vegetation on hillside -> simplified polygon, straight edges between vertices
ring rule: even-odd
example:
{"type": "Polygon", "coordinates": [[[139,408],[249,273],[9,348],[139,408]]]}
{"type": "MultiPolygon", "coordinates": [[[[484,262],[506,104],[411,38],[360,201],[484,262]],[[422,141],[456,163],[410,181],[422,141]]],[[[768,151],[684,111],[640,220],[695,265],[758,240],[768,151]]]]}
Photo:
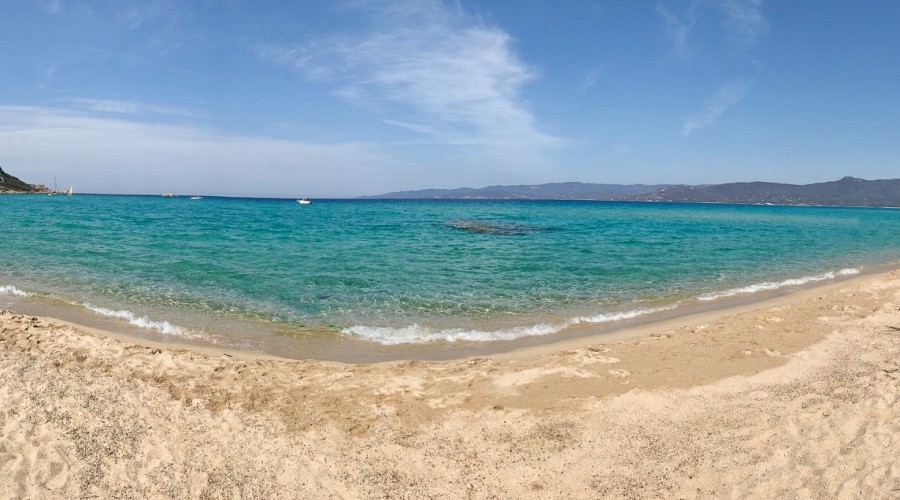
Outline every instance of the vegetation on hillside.
{"type": "Polygon", "coordinates": [[[19,179],[18,178],[7,173],[0,166],[0,193],[35,193],[48,192],[47,188],[41,185],[32,185],[24,182],[19,179]]]}

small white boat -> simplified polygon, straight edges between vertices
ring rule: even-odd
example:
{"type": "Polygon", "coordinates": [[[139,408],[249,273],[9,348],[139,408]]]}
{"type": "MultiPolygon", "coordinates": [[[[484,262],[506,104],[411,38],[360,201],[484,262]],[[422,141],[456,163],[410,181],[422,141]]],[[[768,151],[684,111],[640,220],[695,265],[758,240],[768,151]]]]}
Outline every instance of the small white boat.
{"type": "Polygon", "coordinates": [[[194,200],[199,200],[203,198],[200,196],[193,196],[189,199],[194,200]]]}
{"type": "Polygon", "coordinates": [[[307,198],[300,198],[302,199],[297,199],[297,203],[305,205],[311,204],[311,200],[307,198]]]}

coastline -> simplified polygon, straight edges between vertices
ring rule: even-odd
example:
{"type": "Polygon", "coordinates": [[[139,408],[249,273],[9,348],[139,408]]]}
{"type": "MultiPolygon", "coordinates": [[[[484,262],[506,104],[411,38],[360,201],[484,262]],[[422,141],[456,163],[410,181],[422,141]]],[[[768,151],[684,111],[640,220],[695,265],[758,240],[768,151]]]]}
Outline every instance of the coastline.
{"type": "MultiPolygon", "coordinates": [[[[874,262],[898,262],[899,222],[889,214],[847,209],[785,210],[772,208],[638,207],[633,204],[399,204],[334,202],[317,206],[313,211],[298,211],[295,203],[248,200],[173,203],[158,196],[140,198],[83,196],[62,205],[40,198],[40,203],[10,203],[10,221],[31,221],[29,212],[38,212],[45,244],[35,252],[27,223],[3,242],[10,265],[0,280],[0,307],[166,342],[205,343],[296,359],[319,359],[350,362],[380,362],[395,359],[445,359],[494,354],[514,348],[555,342],[590,331],[606,331],[705,309],[704,297],[749,287],[754,301],[768,294],[760,285],[795,288],[787,282],[823,279],[874,262]],[[528,235],[504,236],[459,231],[450,221],[485,219],[522,228],[528,235]],[[334,237],[347,220],[358,221],[345,236],[334,237]],[[115,245],[95,245],[103,240],[116,241],[115,245]],[[249,243],[263,237],[265,244],[249,243]]],[[[725,307],[743,298],[716,297],[711,307],[725,307]]]]}
{"type": "Polygon", "coordinates": [[[0,489],[19,497],[121,496],[414,497],[474,498],[780,496],[847,496],[890,497],[900,492],[900,474],[894,464],[900,443],[900,270],[858,276],[737,306],[645,324],[615,333],[601,333],[495,355],[440,361],[398,361],[368,364],[240,358],[238,353],[139,343],[62,322],[7,312],[0,313],[0,489]]]}
{"type": "Polygon", "coordinates": [[[186,349],[216,355],[225,353],[243,359],[317,360],[353,364],[368,364],[398,361],[445,361],[476,357],[505,357],[532,356],[554,351],[562,347],[627,339],[646,334],[650,331],[688,324],[699,324],[721,316],[744,311],[795,295],[799,297],[858,279],[900,269],[899,263],[882,263],[855,269],[802,278],[787,278],[781,283],[762,283],[776,286],[747,293],[716,292],[714,300],[704,300],[702,296],[648,307],[639,314],[630,315],[643,309],[599,316],[617,317],[609,321],[577,322],[551,334],[526,335],[510,340],[476,341],[443,341],[406,344],[384,344],[334,331],[298,333],[265,323],[246,322],[240,328],[245,331],[266,332],[264,337],[244,335],[246,346],[222,345],[208,339],[196,340],[180,335],[167,335],[129,324],[115,316],[97,314],[81,305],[44,297],[29,296],[8,309],[21,314],[57,320],[102,335],[148,347],[186,349]],[[267,338],[281,341],[276,344],[265,345],[267,338]]]}

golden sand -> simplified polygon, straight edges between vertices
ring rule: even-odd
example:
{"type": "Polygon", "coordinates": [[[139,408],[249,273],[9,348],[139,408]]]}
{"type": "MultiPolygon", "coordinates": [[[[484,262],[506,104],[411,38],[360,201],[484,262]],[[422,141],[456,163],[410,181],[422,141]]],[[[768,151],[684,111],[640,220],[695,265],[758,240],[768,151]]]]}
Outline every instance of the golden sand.
{"type": "Polygon", "coordinates": [[[368,365],[258,359],[250,355],[140,344],[54,320],[0,311],[0,498],[177,498],[194,497],[325,498],[561,498],[682,497],[899,498],[900,486],[900,271],[844,281],[743,307],[667,321],[624,334],[591,337],[498,356],[438,362],[398,362],[368,365]]]}

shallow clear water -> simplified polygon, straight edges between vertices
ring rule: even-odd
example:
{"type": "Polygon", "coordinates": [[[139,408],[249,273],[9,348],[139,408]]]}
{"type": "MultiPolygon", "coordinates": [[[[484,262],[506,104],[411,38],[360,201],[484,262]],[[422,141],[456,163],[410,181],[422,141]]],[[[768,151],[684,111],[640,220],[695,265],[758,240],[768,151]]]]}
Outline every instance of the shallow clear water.
{"type": "Polygon", "coordinates": [[[77,195],[79,196],[0,196],[0,305],[26,293],[62,300],[164,335],[211,339],[219,335],[253,335],[245,327],[227,333],[229,320],[280,326],[293,333],[311,331],[361,337],[385,344],[447,340],[487,340],[553,333],[577,323],[612,321],[666,308],[685,300],[710,300],[835,277],[872,264],[900,262],[900,210],[885,209],[523,201],[401,201],[315,200],[310,206],[284,200],[77,195]]]}

